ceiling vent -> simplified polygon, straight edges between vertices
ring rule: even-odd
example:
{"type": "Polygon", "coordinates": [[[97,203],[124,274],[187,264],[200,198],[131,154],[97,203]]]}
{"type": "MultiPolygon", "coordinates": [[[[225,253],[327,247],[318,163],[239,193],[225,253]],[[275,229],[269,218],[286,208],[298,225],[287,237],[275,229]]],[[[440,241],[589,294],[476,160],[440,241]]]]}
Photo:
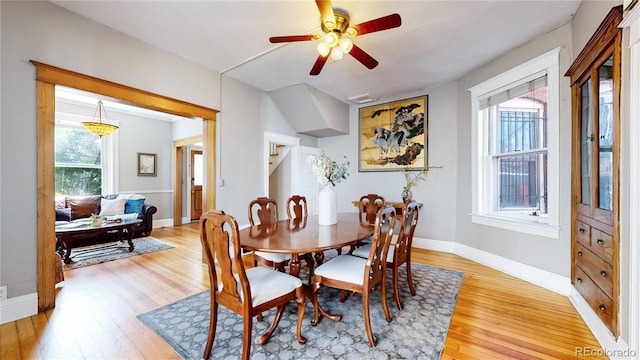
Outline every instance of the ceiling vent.
{"type": "Polygon", "coordinates": [[[366,93],[364,94],[353,96],[348,98],[348,100],[354,103],[359,104],[367,103],[376,101],[379,99],[372,97],[370,94],[366,93]]]}

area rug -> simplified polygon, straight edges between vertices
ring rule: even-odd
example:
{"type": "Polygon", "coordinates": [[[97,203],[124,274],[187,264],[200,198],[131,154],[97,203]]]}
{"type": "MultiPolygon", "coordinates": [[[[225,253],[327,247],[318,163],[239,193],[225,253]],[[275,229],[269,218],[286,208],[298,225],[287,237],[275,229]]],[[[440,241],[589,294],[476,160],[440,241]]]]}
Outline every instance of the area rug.
{"type": "Polygon", "coordinates": [[[68,264],[63,264],[64,271],[115,260],[123,259],[129,257],[159,251],[175,247],[151,237],[133,238],[134,250],[130,253],[128,242],[125,241],[121,243],[115,242],[80,247],[72,249],[71,258],[72,262],[68,264]]]}
{"type": "MultiPolygon", "coordinates": [[[[405,267],[400,269],[400,286],[404,310],[398,310],[391,291],[388,292],[388,303],[392,318],[391,324],[386,322],[381,306],[379,289],[370,296],[370,308],[372,328],[376,342],[376,348],[369,347],[364,326],[361,294],[350,295],[344,303],[339,302],[339,291],[324,286],[320,290],[320,304],[331,313],[342,314],[342,321],[333,322],[323,317],[316,327],[309,325],[313,315],[313,306],[309,300],[306,304],[305,319],[303,323],[303,334],[307,339],[307,343],[302,345],[297,342],[295,335],[295,326],[297,318],[297,308],[294,302],[289,304],[276,330],[267,344],[261,346],[257,342],[258,337],[265,332],[273,320],[275,309],[263,314],[265,319],[259,323],[254,317],[251,352],[251,358],[259,359],[439,359],[441,354],[463,277],[461,272],[414,264],[412,268],[416,295],[412,297],[407,289],[405,267]]],[[[209,291],[207,290],[138,316],[139,320],[154,331],[184,359],[201,359],[207,336],[209,317],[209,291]]],[[[240,359],[243,334],[242,317],[219,305],[217,330],[211,359],[240,359]]]]}

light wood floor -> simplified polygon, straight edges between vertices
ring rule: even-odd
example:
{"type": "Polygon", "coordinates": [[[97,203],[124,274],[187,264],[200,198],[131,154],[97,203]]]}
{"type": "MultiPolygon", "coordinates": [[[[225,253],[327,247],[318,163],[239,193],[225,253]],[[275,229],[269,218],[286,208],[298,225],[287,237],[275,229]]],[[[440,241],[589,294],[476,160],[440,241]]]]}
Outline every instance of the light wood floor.
{"type": "MultiPolygon", "coordinates": [[[[22,359],[179,359],[178,355],[153,332],[137,320],[135,316],[208,288],[208,276],[202,264],[197,226],[191,224],[172,228],[154,229],[152,236],[177,246],[172,249],[73,270],[65,273],[66,280],[58,286],[55,309],[0,326],[0,360],[22,359]]],[[[567,298],[455,255],[417,249],[413,252],[414,262],[461,271],[465,274],[441,359],[577,359],[576,348],[588,348],[591,352],[601,348],[567,298]]]]}

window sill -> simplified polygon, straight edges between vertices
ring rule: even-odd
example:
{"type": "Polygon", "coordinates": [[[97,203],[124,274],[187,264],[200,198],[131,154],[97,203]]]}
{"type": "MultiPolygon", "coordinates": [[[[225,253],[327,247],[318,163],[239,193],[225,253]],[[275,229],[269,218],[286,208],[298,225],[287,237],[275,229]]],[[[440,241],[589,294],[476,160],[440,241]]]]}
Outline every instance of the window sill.
{"type": "Polygon", "coordinates": [[[484,214],[471,214],[472,223],[474,223],[499,228],[527,234],[546,237],[555,239],[559,239],[559,232],[560,228],[557,226],[553,226],[541,221],[542,219],[525,220],[484,214]]]}

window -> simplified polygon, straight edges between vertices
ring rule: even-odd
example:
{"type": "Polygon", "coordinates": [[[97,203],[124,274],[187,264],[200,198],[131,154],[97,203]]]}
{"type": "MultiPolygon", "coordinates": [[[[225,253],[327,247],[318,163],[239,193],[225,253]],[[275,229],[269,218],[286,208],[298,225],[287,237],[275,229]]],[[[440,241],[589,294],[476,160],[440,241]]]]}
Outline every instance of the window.
{"type": "Polygon", "coordinates": [[[58,120],[55,127],[55,196],[107,194],[115,193],[114,182],[115,172],[113,168],[112,153],[114,134],[102,138],[90,133],[78,122],[70,122],[58,120]]]}
{"type": "Polygon", "coordinates": [[[473,163],[473,177],[472,222],[543,236],[558,238],[558,133],[559,93],[558,56],[559,48],[484,82],[470,89],[472,97],[473,163]]]}
{"type": "Polygon", "coordinates": [[[55,190],[56,196],[75,195],[88,195],[101,194],[102,188],[102,152],[101,139],[96,135],[90,133],[80,126],[67,126],[57,125],[55,128],[55,190]]]}

